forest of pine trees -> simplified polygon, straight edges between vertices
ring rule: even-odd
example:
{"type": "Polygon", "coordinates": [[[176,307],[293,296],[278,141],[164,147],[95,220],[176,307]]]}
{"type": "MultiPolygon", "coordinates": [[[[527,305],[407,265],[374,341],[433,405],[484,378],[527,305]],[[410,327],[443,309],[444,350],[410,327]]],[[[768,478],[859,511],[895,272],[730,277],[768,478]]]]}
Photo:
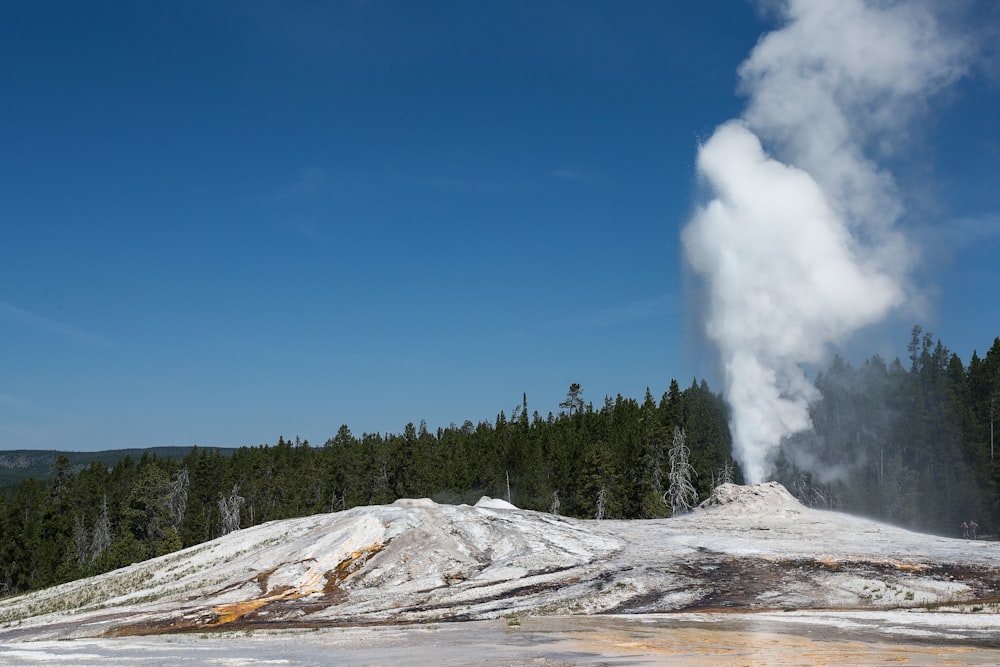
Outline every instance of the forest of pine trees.
{"type": "Polygon", "coordinates": [[[994,424],[1000,416],[1000,338],[996,338],[984,359],[974,352],[968,365],[932,336],[915,326],[908,348],[908,359],[888,362],[876,355],[856,368],[838,358],[815,381],[824,398],[812,408],[814,431],[787,440],[776,462],[776,479],[807,504],[864,515],[918,530],[951,536],[958,535],[961,522],[972,518],[983,527],[982,533],[996,533],[1000,525],[1000,449],[995,441],[994,424]]]}
{"type": "Polygon", "coordinates": [[[13,594],[116,568],[268,521],[395,501],[402,497],[429,497],[441,503],[475,503],[483,494],[506,499],[523,508],[549,511],[557,497],[559,513],[576,517],[629,518],[669,516],[670,511],[664,500],[670,472],[669,457],[674,428],[684,429],[697,492],[706,496],[719,472],[731,466],[726,410],[720,397],[703,381],[681,390],[676,380],[658,401],[648,391],[642,403],[618,396],[597,408],[582,399],[582,388],[575,384],[560,415],[529,413],[526,396],[509,417],[501,411],[494,422],[469,423],[431,431],[408,423],[401,434],[353,434],[345,424],[320,448],[299,440],[278,439],[277,444],[238,448],[230,454],[195,447],[183,460],[144,455],[138,461],[127,457],[111,468],[97,463],[76,472],[62,456],[49,483],[26,480],[7,498],[0,496],[0,594],[13,594]]]}
{"type": "MultiPolygon", "coordinates": [[[[558,415],[529,413],[527,398],[493,421],[436,429],[408,424],[401,434],[353,434],[345,424],[322,447],[280,437],[277,444],[238,448],[230,454],[196,447],[182,460],[144,454],[138,461],[129,456],[110,468],[98,463],[76,470],[61,456],[49,481],[26,480],[7,496],[0,495],[0,595],[14,594],[113,569],[268,521],[388,502],[401,497],[429,497],[441,503],[474,503],[482,494],[507,499],[519,507],[584,518],[628,519],[664,517],[691,506],[723,481],[742,481],[732,457],[727,410],[721,397],[702,380],[682,389],[674,380],[658,400],[648,390],[642,401],[616,395],[597,407],[583,399],[584,388],[574,382],[558,415]]],[[[825,399],[813,407],[814,432],[791,439],[775,460],[776,478],[808,505],[863,514],[913,528],[952,536],[963,519],[975,518],[986,534],[1000,526],[1000,452],[994,449],[993,428],[1000,388],[1000,338],[983,359],[974,354],[968,366],[931,336],[915,327],[906,363],[873,358],[856,369],[839,358],[815,380],[825,399]]]]}

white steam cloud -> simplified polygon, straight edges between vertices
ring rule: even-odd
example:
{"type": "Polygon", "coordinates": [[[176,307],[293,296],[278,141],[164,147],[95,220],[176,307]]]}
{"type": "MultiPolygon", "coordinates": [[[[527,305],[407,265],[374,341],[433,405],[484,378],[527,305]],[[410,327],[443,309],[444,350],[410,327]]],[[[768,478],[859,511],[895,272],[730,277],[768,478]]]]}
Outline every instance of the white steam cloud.
{"type": "Polygon", "coordinates": [[[749,99],[743,118],[724,123],[700,149],[696,168],[712,192],[711,201],[697,210],[682,235],[687,262],[707,287],[706,333],[720,353],[735,449],[748,482],[764,481],[770,472],[769,458],[784,437],[811,428],[808,405],[820,397],[802,366],[819,362],[857,330],[880,320],[907,299],[906,276],[914,258],[896,224],[904,210],[894,179],[875,162],[891,155],[898,142],[905,139],[906,121],[919,112],[930,95],[962,75],[968,52],[962,42],[942,33],[928,3],[851,0],[791,0],[782,6],[784,27],[763,37],[739,70],[742,91],[749,99]]]}

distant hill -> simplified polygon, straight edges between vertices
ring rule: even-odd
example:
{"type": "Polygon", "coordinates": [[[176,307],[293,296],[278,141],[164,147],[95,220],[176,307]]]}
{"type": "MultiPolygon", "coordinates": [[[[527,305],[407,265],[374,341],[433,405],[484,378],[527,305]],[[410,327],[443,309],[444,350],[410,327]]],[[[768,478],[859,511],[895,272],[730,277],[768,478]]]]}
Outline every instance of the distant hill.
{"type": "MultiPolygon", "coordinates": [[[[89,452],[79,452],[48,450],[16,450],[0,451],[0,491],[9,490],[25,479],[49,480],[53,477],[53,464],[60,455],[66,456],[76,472],[88,467],[95,461],[112,467],[127,456],[137,460],[145,453],[162,459],[183,458],[192,450],[194,446],[164,446],[158,447],[109,450],[89,452]]],[[[201,449],[208,449],[227,454],[233,452],[235,448],[206,447],[201,449]]]]}

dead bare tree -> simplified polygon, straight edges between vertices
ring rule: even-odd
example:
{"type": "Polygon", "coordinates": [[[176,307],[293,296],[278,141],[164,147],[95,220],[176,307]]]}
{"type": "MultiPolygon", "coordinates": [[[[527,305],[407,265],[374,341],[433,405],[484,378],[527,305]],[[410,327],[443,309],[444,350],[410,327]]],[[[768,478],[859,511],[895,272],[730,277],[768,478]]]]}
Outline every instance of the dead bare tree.
{"type": "Polygon", "coordinates": [[[187,494],[189,483],[189,477],[187,468],[185,467],[178,471],[171,482],[170,492],[168,498],[168,507],[171,517],[171,521],[174,528],[179,530],[184,518],[186,512],[187,494]]]}
{"type": "Polygon", "coordinates": [[[88,532],[81,517],[78,513],[75,517],[73,532],[73,540],[76,553],[76,558],[77,566],[81,568],[85,566],[89,561],[89,537],[88,532]]]}
{"type": "Polygon", "coordinates": [[[107,499],[106,494],[103,499],[101,513],[98,518],[94,528],[91,544],[88,555],[90,563],[94,563],[104,552],[111,545],[110,526],[110,522],[108,514],[107,499]]]}
{"type": "Polygon", "coordinates": [[[595,516],[595,520],[602,520],[605,518],[606,502],[606,489],[602,486],[599,491],[597,498],[597,510],[595,516]]]}
{"type": "Polygon", "coordinates": [[[723,484],[734,483],[734,473],[732,461],[727,459],[719,470],[713,481],[713,488],[716,488],[723,485],[723,484]]]}
{"type": "Polygon", "coordinates": [[[219,499],[220,519],[220,535],[226,535],[239,529],[240,521],[240,510],[245,500],[239,493],[239,483],[234,485],[228,499],[225,495],[219,499]]]}
{"type": "Polygon", "coordinates": [[[695,471],[689,461],[690,453],[686,445],[686,438],[685,431],[679,427],[675,427],[672,444],[669,454],[670,471],[669,476],[669,486],[663,497],[664,501],[671,509],[672,515],[676,515],[690,510],[697,503],[698,497],[692,482],[695,471]]]}

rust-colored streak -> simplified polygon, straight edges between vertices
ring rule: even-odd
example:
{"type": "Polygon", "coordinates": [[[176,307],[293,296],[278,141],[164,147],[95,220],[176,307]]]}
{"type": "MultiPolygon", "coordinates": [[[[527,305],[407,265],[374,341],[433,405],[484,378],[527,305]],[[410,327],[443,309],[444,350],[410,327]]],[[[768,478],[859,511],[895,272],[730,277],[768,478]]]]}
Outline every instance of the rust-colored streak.
{"type": "Polygon", "coordinates": [[[215,627],[236,621],[268,604],[272,601],[268,599],[258,599],[222,605],[213,608],[214,612],[219,615],[216,621],[207,624],[207,627],[215,627]]]}
{"type": "MultiPolygon", "coordinates": [[[[334,594],[340,591],[340,584],[351,574],[364,565],[368,559],[382,550],[386,546],[382,543],[375,543],[360,550],[352,552],[332,570],[326,572],[322,577],[325,581],[322,587],[318,587],[318,577],[310,577],[299,587],[284,586],[268,592],[263,596],[250,600],[216,606],[212,611],[218,616],[215,621],[207,624],[206,627],[228,626],[244,619],[269,605],[290,602],[319,593],[325,598],[322,602],[308,605],[311,611],[315,611],[336,599],[341,601],[344,596],[334,594]]],[[[261,573],[257,578],[263,590],[269,577],[277,568],[261,573]]]]}
{"type": "MultiPolygon", "coordinates": [[[[415,623],[431,614],[440,620],[467,620],[470,608],[507,599],[553,596],[558,590],[586,582],[573,577],[506,588],[498,593],[485,592],[481,597],[458,601],[409,599],[385,608],[377,618],[351,615],[349,591],[370,583],[363,578],[374,557],[387,549],[388,542],[376,542],[334,560],[321,558],[281,564],[226,587],[199,600],[188,600],[172,616],[120,626],[107,631],[107,636],[117,636],[269,628],[358,626],[415,623]],[[290,565],[297,565],[297,585],[269,588],[278,578],[278,572],[291,570],[290,565]],[[210,601],[231,601],[214,605],[210,601]],[[236,597],[250,598],[231,602],[236,597]]],[[[820,556],[816,558],[747,558],[706,556],[695,562],[681,562],[663,571],[665,585],[677,578],[677,586],[698,585],[699,595],[679,607],[670,596],[677,588],[650,589],[627,598],[606,613],[619,614],[641,614],[670,612],[743,614],[759,611],[820,608],[806,600],[776,603],[772,592],[830,572],[906,583],[909,578],[963,583],[970,589],[952,604],[985,606],[1000,604],[1000,569],[972,564],[924,564],[902,560],[820,556]]],[[[875,603],[859,599],[855,606],[840,609],[869,609],[875,603]]],[[[607,586],[612,579],[605,577],[593,582],[595,587],[607,586]]]]}
{"type": "Polygon", "coordinates": [[[340,562],[335,569],[326,573],[326,584],[324,588],[324,592],[330,592],[334,589],[338,588],[343,581],[366,564],[368,560],[383,550],[387,544],[384,543],[375,543],[360,550],[352,552],[349,556],[340,562]]]}
{"type": "Polygon", "coordinates": [[[261,624],[264,620],[258,614],[270,606],[280,613],[271,622],[281,624],[281,618],[294,609],[301,612],[314,613],[332,605],[344,602],[346,595],[341,586],[345,580],[364,566],[368,560],[383,550],[387,543],[377,542],[350,553],[333,568],[322,573],[307,572],[305,580],[298,586],[281,586],[272,590],[267,590],[270,577],[280,568],[289,564],[284,563],[259,573],[248,579],[224,588],[220,593],[237,589],[250,581],[254,581],[260,592],[259,596],[251,599],[217,605],[189,620],[156,621],[118,627],[108,632],[108,636],[133,636],[164,633],[190,632],[206,629],[239,629],[243,626],[261,624]],[[309,601],[298,602],[309,596],[309,601]]]}

